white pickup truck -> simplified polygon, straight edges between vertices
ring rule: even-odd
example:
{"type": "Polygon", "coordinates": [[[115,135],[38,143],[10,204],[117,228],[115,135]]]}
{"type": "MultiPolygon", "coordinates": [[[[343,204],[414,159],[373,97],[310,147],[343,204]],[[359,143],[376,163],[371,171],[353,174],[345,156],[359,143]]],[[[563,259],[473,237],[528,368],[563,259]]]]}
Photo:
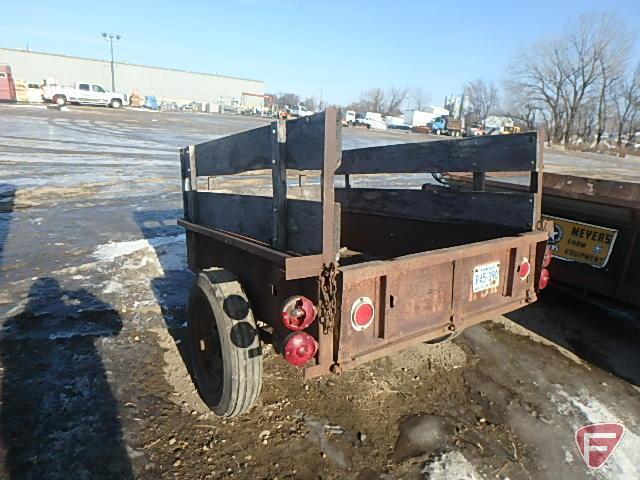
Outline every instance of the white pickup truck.
{"type": "Polygon", "coordinates": [[[42,98],[45,103],[54,103],[60,106],[64,106],[68,103],[74,103],[88,105],[100,105],[109,106],[113,108],[119,108],[127,103],[125,95],[107,90],[102,85],[85,82],[76,82],[73,87],[69,87],[54,85],[44,86],[42,98]]]}
{"type": "Polygon", "coordinates": [[[287,110],[290,115],[296,117],[304,117],[313,115],[314,112],[312,111],[307,110],[303,105],[296,105],[292,107],[287,107],[287,110]]]}
{"type": "Polygon", "coordinates": [[[387,125],[383,119],[381,114],[376,112],[367,112],[365,113],[357,113],[354,124],[357,126],[365,126],[369,129],[376,129],[385,130],[387,129],[387,125]]]}

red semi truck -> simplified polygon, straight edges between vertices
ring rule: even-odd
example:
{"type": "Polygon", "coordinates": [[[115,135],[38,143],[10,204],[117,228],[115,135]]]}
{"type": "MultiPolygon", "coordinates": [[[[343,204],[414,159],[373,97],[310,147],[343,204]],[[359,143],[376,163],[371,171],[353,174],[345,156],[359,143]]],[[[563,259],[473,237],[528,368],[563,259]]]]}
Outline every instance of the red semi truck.
{"type": "Polygon", "coordinates": [[[0,64],[0,101],[16,102],[16,96],[15,85],[10,66],[5,64],[0,64]]]}

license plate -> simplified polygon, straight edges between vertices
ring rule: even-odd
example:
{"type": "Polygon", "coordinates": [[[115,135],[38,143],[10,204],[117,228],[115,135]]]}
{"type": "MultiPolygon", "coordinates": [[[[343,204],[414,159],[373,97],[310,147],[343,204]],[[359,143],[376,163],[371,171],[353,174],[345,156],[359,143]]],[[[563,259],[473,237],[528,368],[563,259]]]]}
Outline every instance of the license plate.
{"type": "Polygon", "coordinates": [[[474,268],[473,279],[473,294],[497,287],[499,284],[500,262],[491,263],[477,266],[474,268]]]}

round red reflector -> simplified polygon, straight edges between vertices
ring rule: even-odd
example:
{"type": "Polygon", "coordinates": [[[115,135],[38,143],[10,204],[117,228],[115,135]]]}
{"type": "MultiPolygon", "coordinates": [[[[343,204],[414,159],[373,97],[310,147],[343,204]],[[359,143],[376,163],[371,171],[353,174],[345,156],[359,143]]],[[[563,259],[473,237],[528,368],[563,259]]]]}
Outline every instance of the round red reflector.
{"type": "Polygon", "coordinates": [[[296,332],[291,334],[285,339],[284,354],[286,361],[295,366],[303,366],[314,357],[317,351],[318,345],[315,339],[309,334],[305,332],[296,332]]]}
{"type": "Polygon", "coordinates": [[[373,303],[370,298],[366,297],[359,298],[353,303],[351,311],[351,322],[354,329],[359,331],[364,329],[371,325],[375,315],[375,311],[373,303]]]}
{"type": "Polygon", "coordinates": [[[530,264],[527,258],[523,258],[522,262],[518,270],[518,273],[521,280],[525,280],[528,276],[530,272],[531,268],[530,264]]]}
{"type": "Polygon", "coordinates": [[[551,250],[547,247],[543,258],[542,266],[546,268],[547,267],[550,265],[552,258],[552,254],[551,250]]]}
{"type": "Polygon", "coordinates": [[[316,306],[307,298],[303,296],[293,296],[285,301],[281,310],[281,315],[283,323],[288,329],[297,331],[306,329],[315,319],[317,314],[316,306]]]}
{"type": "Polygon", "coordinates": [[[541,290],[547,287],[550,280],[550,275],[548,269],[544,268],[543,268],[541,272],[539,283],[539,290],[541,290]]]}

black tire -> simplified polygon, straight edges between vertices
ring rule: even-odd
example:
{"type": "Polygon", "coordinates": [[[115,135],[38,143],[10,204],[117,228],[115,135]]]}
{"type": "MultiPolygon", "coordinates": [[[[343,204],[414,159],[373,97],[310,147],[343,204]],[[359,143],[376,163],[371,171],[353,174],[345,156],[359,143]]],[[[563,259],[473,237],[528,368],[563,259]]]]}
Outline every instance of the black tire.
{"type": "Polygon", "coordinates": [[[216,415],[227,417],[234,417],[247,411],[256,401],[260,393],[262,381],[262,357],[258,330],[247,298],[240,284],[231,272],[221,269],[210,269],[199,274],[191,292],[188,311],[188,325],[192,355],[192,365],[196,385],[201,398],[216,415]]]}
{"type": "Polygon", "coordinates": [[[119,99],[112,99],[109,105],[110,105],[111,108],[117,109],[122,107],[122,101],[119,99]]]}
{"type": "Polygon", "coordinates": [[[57,95],[52,98],[53,103],[61,107],[66,105],[67,101],[66,97],[63,95],[57,95]]]}

